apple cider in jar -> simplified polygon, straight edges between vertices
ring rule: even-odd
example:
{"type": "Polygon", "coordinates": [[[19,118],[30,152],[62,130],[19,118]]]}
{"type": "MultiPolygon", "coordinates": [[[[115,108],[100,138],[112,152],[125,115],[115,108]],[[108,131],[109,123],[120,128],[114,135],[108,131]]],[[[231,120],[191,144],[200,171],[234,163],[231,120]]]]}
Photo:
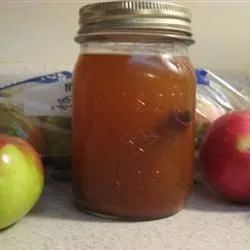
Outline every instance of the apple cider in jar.
{"type": "Polygon", "coordinates": [[[188,46],[193,42],[190,27],[190,12],[182,6],[165,2],[128,1],[128,2],[99,3],[83,7],[80,12],[80,28],[76,40],[81,46],[81,52],[75,67],[73,82],[73,193],[76,206],[84,211],[103,216],[128,220],[145,220],[159,218],[174,214],[182,208],[191,191],[193,176],[194,154],[194,130],[195,84],[194,71],[188,56],[188,46]]]}

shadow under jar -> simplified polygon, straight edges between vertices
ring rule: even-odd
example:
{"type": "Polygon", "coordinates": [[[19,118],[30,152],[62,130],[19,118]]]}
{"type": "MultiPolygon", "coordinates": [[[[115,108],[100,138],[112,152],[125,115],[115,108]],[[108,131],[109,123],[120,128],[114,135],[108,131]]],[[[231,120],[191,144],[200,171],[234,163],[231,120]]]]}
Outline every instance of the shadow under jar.
{"type": "Polygon", "coordinates": [[[193,178],[194,154],[194,125],[195,95],[195,82],[194,71],[188,56],[188,46],[193,43],[190,26],[191,20],[190,12],[185,8],[179,5],[156,1],[123,1],[125,2],[99,3],[86,6],[80,10],[80,29],[76,38],[81,47],[81,52],[75,67],[73,81],[73,193],[76,206],[84,211],[111,218],[130,220],[146,220],[164,217],[174,214],[182,208],[191,190],[193,178]]]}

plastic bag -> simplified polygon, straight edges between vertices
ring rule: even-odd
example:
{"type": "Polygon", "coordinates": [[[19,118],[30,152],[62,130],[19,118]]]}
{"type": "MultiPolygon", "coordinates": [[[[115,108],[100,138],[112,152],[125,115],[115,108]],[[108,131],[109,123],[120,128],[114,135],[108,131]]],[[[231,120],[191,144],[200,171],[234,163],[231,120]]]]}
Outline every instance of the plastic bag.
{"type": "Polygon", "coordinates": [[[196,106],[196,148],[199,148],[203,134],[211,123],[216,119],[222,115],[228,112],[235,110],[241,109],[250,108],[250,89],[247,83],[235,81],[236,82],[229,83],[212,72],[208,70],[202,69],[197,69],[196,72],[197,83],[196,106]]]}
{"type": "Polygon", "coordinates": [[[31,143],[44,159],[57,164],[63,167],[62,165],[69,165],[71,157],[71,87],[72,73],[69,71],[62,71],[55,73],[29,78],[27,81],[26,75],[38,75],[42,72],[47,72],[52,70],[38,68],[39,70],[25,66],[21,66],[5,65],[5,71],[1,65],[0,78],[0,132],[11,135],[21,137],[31,143]],[[14,72],[14,68],[18,68],[17,72],[14,72]],[[18,80],[14,82],[13,79],[18,80]]]}

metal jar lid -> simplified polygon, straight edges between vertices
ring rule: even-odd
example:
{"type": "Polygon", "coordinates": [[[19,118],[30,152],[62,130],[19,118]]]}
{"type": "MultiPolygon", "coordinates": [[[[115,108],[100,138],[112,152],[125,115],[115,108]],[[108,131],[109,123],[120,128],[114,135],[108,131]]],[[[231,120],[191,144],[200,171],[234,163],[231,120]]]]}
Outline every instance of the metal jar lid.
{"type": "Polygon", "coordinates": [[[193,43],[191,27],[191,12],[186,8],[180,5],[162,1],[133,0],[131,1],[127,1],[105,2],[92,4],[85,6],[80,9],[80,21],[79,19],[80,28],[74,41],[81,43],[92,38],[98,39],[98,37],[102,37],[108,34],[132,34],[134,35],[147,34],[151,35],[158,34],[164,38],[171,39],[183,40],[188,43],[193,43]]]}

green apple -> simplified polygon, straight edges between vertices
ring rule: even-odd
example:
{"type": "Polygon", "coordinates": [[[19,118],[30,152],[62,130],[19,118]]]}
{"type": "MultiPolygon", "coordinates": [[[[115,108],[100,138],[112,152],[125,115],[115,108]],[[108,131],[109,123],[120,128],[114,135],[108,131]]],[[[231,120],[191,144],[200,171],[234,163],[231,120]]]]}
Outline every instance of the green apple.
{"type": "Polygon", "coordinates": [[[42,192],[44,184],[44,173],[40,157],[38,154],[29,143],[20,138],[7,136],[7,135],[0,134],[0,229],[5,228],[15,223],[28,213],[33,207],[39,198],[42,192]]]}

